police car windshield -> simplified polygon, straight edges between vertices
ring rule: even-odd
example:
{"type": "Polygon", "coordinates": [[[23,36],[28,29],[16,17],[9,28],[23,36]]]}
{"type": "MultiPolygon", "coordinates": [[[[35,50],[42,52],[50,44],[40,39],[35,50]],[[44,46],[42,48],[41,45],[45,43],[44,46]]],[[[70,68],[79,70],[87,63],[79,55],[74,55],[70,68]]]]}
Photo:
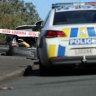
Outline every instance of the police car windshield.
{"type": "Polygon", "coordinates": [[[96,23],[96,10],[81,10],[77,11],[73,11],[61,12],[57,12],[55,13],[53,25],[57,25],[70,24],[75,24],[88,23],[96,23]]]}

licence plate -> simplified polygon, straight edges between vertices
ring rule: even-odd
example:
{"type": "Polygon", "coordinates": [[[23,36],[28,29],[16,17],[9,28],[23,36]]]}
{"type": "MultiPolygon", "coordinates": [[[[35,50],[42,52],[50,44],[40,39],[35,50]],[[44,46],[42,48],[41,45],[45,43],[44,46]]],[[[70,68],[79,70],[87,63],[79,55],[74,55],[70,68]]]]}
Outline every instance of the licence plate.
{"type": "Polygon", "coordinates": [[[92,49],[76,49],[75,51],[75,55],[92,55],[92,49]]]}

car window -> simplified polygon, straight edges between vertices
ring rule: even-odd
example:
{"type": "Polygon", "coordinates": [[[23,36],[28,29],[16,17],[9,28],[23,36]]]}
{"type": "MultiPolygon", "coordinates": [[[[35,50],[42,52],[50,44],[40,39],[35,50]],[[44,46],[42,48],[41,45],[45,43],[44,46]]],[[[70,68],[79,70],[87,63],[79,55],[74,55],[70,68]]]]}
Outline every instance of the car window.
{"type": "Polygon", "coordinates": [[[26,27],[17,27],[16,30],[21,30],[28,31],[32,31],[32,27],[24,26],[26,27]]]}
{"type": "Polygon", "coordinates": [[[53,25],[58,25],[61,24],[59,25],[66,24],[75,24],[88,23],[95,23],[96,21],[96,10],[80,10],[78,11],[73,11],[61,12],[57,12],[55,13],[53,25]]]}

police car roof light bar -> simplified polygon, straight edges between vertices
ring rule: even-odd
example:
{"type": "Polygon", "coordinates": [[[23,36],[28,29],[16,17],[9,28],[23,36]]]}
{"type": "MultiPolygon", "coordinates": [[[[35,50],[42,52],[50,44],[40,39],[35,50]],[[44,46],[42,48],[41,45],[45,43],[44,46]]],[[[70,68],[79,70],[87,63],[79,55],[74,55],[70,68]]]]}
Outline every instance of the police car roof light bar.
{"type": "Polygon", "coordinates": [[[77,2],[79,3],[60,3],[52,4],[52,8],[54,9],[55,8],[61,7],[62,8],[68,6],[74,6],[72,5],[77,6],[83,6],[81,5],[86,6],[96,6],[96,2],[83,2],[85,3],[79,2],[81,3],[77,2]]]}
{"type": "Polygon", "coordinates": [[[52,4],[52,8],[54,9],[55,8],[62,7],[62,8],[69,5],[73,5],[73,3],[55,3],[57,4],[52,4]]]}

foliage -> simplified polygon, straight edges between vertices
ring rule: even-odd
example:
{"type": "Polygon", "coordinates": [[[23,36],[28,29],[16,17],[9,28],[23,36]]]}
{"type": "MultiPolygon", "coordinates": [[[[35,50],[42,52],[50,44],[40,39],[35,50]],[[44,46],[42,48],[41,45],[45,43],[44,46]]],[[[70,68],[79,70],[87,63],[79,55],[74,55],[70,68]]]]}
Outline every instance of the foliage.
{"type": "Polygon", "coordinates": [[[24,0],[0,0],[0,28],[11,29],[15,29],[17,26],[22,25],[26,25],[24,24],[28,25],[32,25],[38,21],[41,20],[36,10],[35,9],[35,5],[34,7],[33,3],[25,3],[24,0]]]}
{"type": "Polygon", "coordinates": [[[27,24],[33,24],[40,20],[40,18],[36,10],[35,11],[35,6],[31,3],[26,3],[22,0],[23,1],[17,0],[1,0],[0,3],[0,28],[15,29],[17,26],[27,24]]]}
{"type": "Polygon", "coordinates": [[[5,41],[7,36],[3,34],[0,34],[0,41],[5,41]]]}

